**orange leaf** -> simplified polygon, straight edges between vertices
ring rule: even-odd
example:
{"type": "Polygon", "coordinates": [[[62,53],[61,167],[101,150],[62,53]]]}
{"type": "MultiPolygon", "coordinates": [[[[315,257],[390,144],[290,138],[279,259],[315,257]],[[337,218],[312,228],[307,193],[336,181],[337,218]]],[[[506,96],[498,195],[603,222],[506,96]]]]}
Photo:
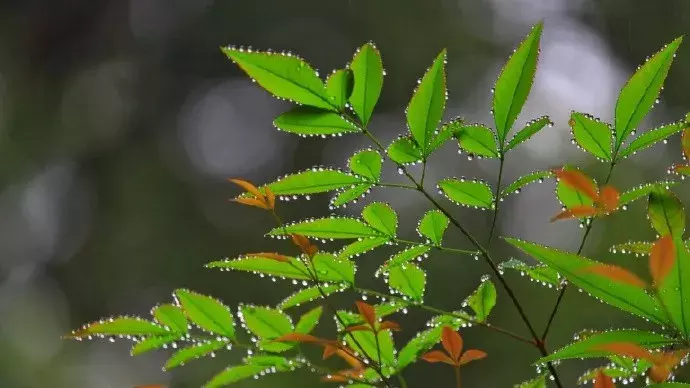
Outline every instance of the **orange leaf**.
{"type": "Polygon", "coordinates": [[[607,375],[604,374],[602,370],[599,370],[594,381],[594,388],[615,388],[615,384],[613,382],[612,378],[607,375]]]}
{"type": "Polygon", "coordinates": [[[621,267],[607,264],[595,264],[583,269],[583,271],[597,274],[618,282],[623,283],[641,288],[646,288],[647,283],[631,272],[621,267]]]}
{"type": "Polygon", "coordinates": [[[431,363],[443,362],[450,365],[457,366],[454,360],[450,358],[447,354],[441,351],[437,350],[432,351],[428,352],[421,356],[421,359],[431,363]]]}
{"type": "Polygon", "coordinates": [[[266,210],[270,210],[270,209],[266,203],[259,199],[255,198],[237,198],[232,200],[236,202],[243,204],[260,208],[266,210]]]}
{"type": "Polygon", "coordinates": [[[339,347],[336,352],[336,356],[337,355],[344,360],[354,369],[363,369],[364,367],[363,363],[357,358],[353,356],[354,351],[348,348],[338,344],[339,347]]]}
{"type": "Polygon", "coordinates": [[[620,342],[618,343],[612,343],[600,345],[595,347],[596,348],[602,350],[608,351],[617,355],[622,356],[629,357],[637,359],[645,359],[650,361],[654,363],[656,359],[655,355],[647,350],[633,343],[625,342],[620,342]]]}
{"type": "Polygon", "coordinates": [[[264,195],[258,190],[258,188],[251,183],[247,181],[239,179],[234,179],[230,178],[229,181],[236,184],[240,186],[246,191],[250,193],[257,198],[263,199],[264,195]]]}
{"type": "Polygon", "coordinates": [[[598,189],[585,174],[577,170],[555,169],[557,170],[553,170],[559,180],[562,180],[564,184],[585,195],[593,201],[597,201],[599,196],[598,193],[598,189]]]}
{"type": "Polygon", "coordinates": [[[291,333],[284,335],[271,341],[273,342],[292,342],[313,343],[331,343],[332,341],[322,339],[309,334],[295,333],[291,333]]]}
{"type": "Polygon", "coordinates": [[[305,250],[304,253],[308,255],[307,256],[311,258],[312,257],[318,252],[318,250],[317,246],[313,245],[309,245],[305,250]]]}
{"type": "Polygon", "coordinates": [[[617,209],[619,204],[620,194],[613,186],[608,185],[601,189],[599,200],[599,202],[606,212],[611,212],[617,209]]]}
{"type": "Polygon", "coordinates": [[[487,353],[483,351],[475,349],[470,349],[463,353],[459,361],[459,364],[462,365],[467,364],[467,363],[487,357],[487,353]]]}
{"type": "Polygon", "coordinates": [[[582,205],[576,206],[565,210],[553,217],[550,221],[552,222],[563,219],[572,218],[591,217],[597,215],[597,210],[593,206],[582,205]]]}
{"type": "Polygon", "coordinates": [[[354,325],[356,326],[351,326],[346,328],[345,330],[349,332],[360,331],[374,331],[372,327],[368,325],[354,325]]]}
{"type": "Polygon", "coordinates": [[[264,190],[265,192],[265,196],[267,203],[271,209],[275,209],[275,199],[276,199],[275,195],[272,191],[267,185],[264,190]]]}
{"type": "Polygon", "coordinates": [[[670,376],[672,371],[668,366],[664,365],[654,365],[647,370],[647,374],[652,381],[656,383],[661,383],[666,381],[670,376]]]}
{"type": "Polygon", "coordinates": [[[278,253],[262,252],[260,253],[253,253],[247,254],[244,256],[253,257],[257,257],[264,258],[281,262],[290,262],[290,258],[287,256],[278,253]]]}
{"type": "Polygon", "coordinates": [[[377,319],[376,318],[376,313],[374,307],[366,303],[361,301],[357,301],[356,304],[359,313],[364,320],[373,328],[375,327],[377,319]]]}
{"type": "Polygon", "coordinates": [[[314,245],[312,245],[308,238],[302,235],[296,234],[291,234],[291,237],[294,244],[299,247],[299,248],[303,253],[308,255],[309,257],[313,257],[318,250],[318,248],[314,245]]]}
{"type": "Polygon", "coordinates": [[[676,251],[672,236],[668,235],[657,240],[652,247],[649,259],[649,266],[653,281],[656,286],[659,287],[665,278],[670,272],[675,264],[676,256],[676,251]]]}
{"type": "Polygon", "coordinates": [[[462,338],[459,333],[454,330],[448,326],[444,326],[442,333],[442,344],[447,353],[451,356],[452,359],[456,362],[458,361],[462,352],[463,344],[462,338]]]}
{"type": "Polygon", "coordinates": [[[330,375],[322,377],[321,381],[330,382],[346,382],[355,379],[362,379],[364,375],[364,369],[350,369],[348,370],[342,370],[330,375]]]}
{"type": "Polygon", "coordinates": [[[385,321],[380,323],[378,331],[388,330],[395,331],[400,331],[401,329],[398,323],[390,321],[385,321]]]}
{"type": "Polygon", "coordinates": [[[686,159],[690,159],[690,128],[686,128],[683,132],[681,138],[681,144],[683,152],[684,155],[686,159]]]}
{"type": "Polygon", "coordinates": [[[330,344],[325,344],[323,352],[322,359],[327,359],[333,355],[336,354],[339,349],[337,346],[330,344]]]}

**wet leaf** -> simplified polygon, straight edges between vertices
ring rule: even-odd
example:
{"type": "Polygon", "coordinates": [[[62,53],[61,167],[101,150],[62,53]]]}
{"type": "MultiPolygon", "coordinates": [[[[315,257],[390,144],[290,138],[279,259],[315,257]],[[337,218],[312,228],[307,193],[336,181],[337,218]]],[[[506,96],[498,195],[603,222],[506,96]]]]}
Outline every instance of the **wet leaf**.
{"type": "Polygon", "coordinates": [[[377,319],[375,310],[373,306],[365,302],[361,301],[357,301],[356,306],[359,313],[363,320],[373,329],[376,325],[377,319]]]}
{"type": "Polygon", "coordinates": [[[261,363],[252,363],[251,359],[247,359],[248,365],[231,366],[225,369],[216,375],[208,382],[203,386],[206,388],[220,388],[239,381],[252,378],[253,380],[257,376],[261,376],[268,373],[273,373],[291,371],[304,365],[304,361],[300,359],[287,359],[280,357],[275,357],[273,364],[267,363],[268,359],[263,359],[261,363]]]}
{"type": "Polygon", "coordinates": [[[369,183],[365,179],[337,170],[325,168],[312,168],[312,169],[288,175],[287,175],[268,185],[271,191],[277,195],[304,195],[322,193],[351,187],[353,185],[364,183],[369,183]]]}
{"type": "Polygon", "coordinates": [[[489,209],[493,209],[494,205],[494,198],[491,189],[486,183],[479,181],[456,179],[448,178],[439,182],[439,187],[450,200],[459,204],[481,208],[489,209]]]}
{"type": "Polygon", "coordinates": [[[398,223],[397,215],[393,209],[388,204],[380,202],[376,202],[366,205],[362,212],[362,217],[371,227],[385,235],[394,238],[396,235],[398,223]]]}
{"type": "Polygon", "coordinates": [[[162,304],[157,306],[153,309],[152,313],[157,322],[170,328],[172,331],[180,333],[186,333],[188,329],[187,324],[187,320],[183,311],[178,306],[171,304],[162,304]]]}
{"type": "Polygon", "coordinates": [[[546,374],[542,374],[542,375],[536,377],[536,378],[514,385],[514,388],[547,388],[546,380],[547,376],[546,374]]]}
{"type": "Polygon", "coordinates": [[[594,382],[594,388],[615,388],[615,385],[612,378],[606,375],[600,371],[597,375],[594,382]]]}
{"type": "Polygon", "coordinates": [[[175,333],[177,334],[167,335],[153,336],[145,338],[145,339],[135,343],[130,350],[130,354],[133,356],[140,355],[144,353],[162,348],[173,342],[180,340],[182,337],[182,333],[175,333]]]}
{"type": "Polygon", "coordinates": [[[268,233],[274,236],[296,233],[311,237],[327,239],[351,239],[373,237],[383,237],[382,233],[374,229],[365,223],[357,219],[341,217],[330,217],[318,219],[307,220],[276,228],[268,233]]]}
{"type": "Polygon", "coordinates": [[[591,178],[579,171],[574,169],[562,169],[553,170],[559,180],[559,184],[561,182],[566,186],[585,196],[587,198],[592,201],[597,201],[599,195],[598,188],[591,178]]]}
{"type": "Polygon", "coordinates": [[[496,303],[496,289],[494,285],[491,281],[487,280],[482,282],[478,288],[464,301],[475,313],[476,319],[481,322],[485,322],[496,303]]]}
{"type": "Polygon", "coordinates": [[[108,318],[85,325],[81,328],[72,332],[67,338],[83,338],[95,335],[110,335],[114,336],[121,335],[135,335],[139,336],[154,335],[167,335],[171,334],[169,330],[162,326],[152,322],[136,317],[129,317],[123,316],[119,317],[108,318]]]}
{"type": "Polygon", "coordinates": [[[216,351],[226,346],[227,342],[215,340],[213,341],[206,341],[183,348],[175,352],[166,362],[164,367],[167,371],[178,366],[182,366],[188,362],[199,358],[207,356],[216,351]]]}
{"type": "Polygon", "coordinates": [[[360,175],[373,182],[378,182],[380,178],[383,160],[378,152],[371,150],[364,150],[358,152],[349,159],[349,166],[353,173],[360,175]]]}
{"type": "Polygon", "coordinates": [[[363,198],[374,186],[374,184],[366,183],[355,185],[338,193],[331,201],[331,206],[335,207],[339,207],[345,205],[350,202],[359,200],[363,198]]]}
{"type": "Polygon", "coordinates": [[[550,219],[551,223],[552,222],[559,220],[571,218],[580,218],[593,217],[597,215],[598,213],[597,209],[592,206],[574,206],[559,213],[550,219]]]}
{"type": "Polygon", "coordinates": [[[259,306],[254,306],[244,305],[239,308],[242,320],[249,331],[261,339],[259,345],[262,349],[273,352],[279,352],[291,349],[294,345],[286,343],[271,341],[294,331],[294,328],[290,317],[280,310],[259,306]]]}
{"type": "Polygon", "coordinates": [[[383,83],[383,66],[380,53],[372,43],[367,43],[360,48],[354,56],[350,66],[354,76],[354,85],[350,99],[350,104],[365,127],[369,122],[381,92],[383,83]]]}
{"type": "Polygon", "coordinates": [[[302,315],[295,326],[295,332],[300,333],[307,334],[311,332],[315,328],[319,321],[323,311],[323,307],[319,306],[312,309],[302,315]]]}
{"type": "Polygon", "coordinates": [[[336,135],[356,132],[360,131],[358,127],[340,114],[311,107],[302,106],[297,107],[278,116],[273,123],[277,128],[283,131],[296,134],[309,136],[336,135]]]}
{"type": "Polygon", "coordinates": [[[428,151],[435,132],[440,122],[445,108],[446,98],[446,79],[445,68],[446,52],[444,49],[436,58],[424,75],[419,85],[415,91],[406,110],[407,124],[412,136],[422,151],[423,156],[428,156],[428,151]]]}
{"type": "Polygon", "coordinates": [[[334,105],[342,111],[344,110],[352,92],[354,84],[354,77],[353,72],[349,69],[340,69],[330,74],[326,81],[326,87],[328,95],[334,105]]]}
{"type": "Polygon", "coordinates": [[[545,285],[558,286],[560,283],[560,277],[557,271],[545,265],[530,266],[519,260],[515,259],[511,259],[498,265],[500,269],[513,269],[521,272],[522,276],[526,275],[536,281],[545,285]]]}
{"type": "Polygon", "coordinates": [[[619,154],[617,159],[623,159],[657,143],[681,131],[684,127],[685,123],[672,123],[643,133],[634,140],[623,150],[619,154]]]}
{"type": "Polygon", "coordinates": [[[675,263],[677,254],[675,248],[674,242],[672,237],[667,235],[658,239],[651,248],[649,262],[650,273],[652,277],[654,284],[658,287],[662,284],[664,280],[669,274],[673,268],[675,263]]]}
{"type": "Polygon", "coordinates": [[[611,186],[607,185],[602,188],[600,194],[599,200],[599,204],[602,206],[604,211],[608,212],[612,212],[618,208],[620,200],[620,194],[618,190],[611,186]]]}
{"type": "Polygon", "coordinates": [[[228,307],[227,307],[217,300],[211,297],[199,294],[195,292],[185,289],[179,289],[175,291],[174,296],[184,310],[189,320],[205,331],[230,338],[235,340],[235,331],[233,317],[228,307]]]}
{"type": "Polygon", "coordinates": [[[365,253],[383,245],[389,240],[385,237],[375,237],[373,238],[367,238],[356,241],[346,246],[338,253],[338,257],[349,258],[365,253]]]}
{"type": "Polygon", "coordinates": [[[504,151],[508,151],[516,147],[529,139],[543,129],[544,127],[553,125],[548,116],[542,116],[527,123],[524,128],[517,132],[514,136],[509,142],[504,151]]]}
{"type": "Polygon", "coordinates": [[[459,126],[463,125],[464,121],[459,118],[454,118],[454,119],[442,125],[437,134],[433,138],[430,143],[427,153],[430,154],[432,153],[442,146],[447,141],[452,138],[456,131],[459,126]]]}
{"type": "Polygon", "coordinates": [[[612,161],[612,143],[613,129],[606,123],[592,117],[586,114],[576,112],[572,112],[569,122],[574,138],[578,145],[591,154],[606,161],[612,161]]]}
{"type": "Polygon", "coordinates": [[[522,108],[531,90],[538,59],[540,39],[543,25],[539,22],[532,29],[529,35],[524,39],[508,61],[497,80],[493,96],[493,113],[495,120],[495,126],[498,136],[499,144],[503,145],[506,138],[522,108]]]}
{"type": "Polygon", "coordinates": [[[339,284],[320,285],[321,291],[319,291],[319,287],[314,286],[302,289],[294,293],[281,302],[279,306],[280,309],[286,309],[298,306],[313,301],[322,297],[321,292],[322,292],[326,295],[330,295],[344,290],[343,286],[339,284]]]}
{"type": "Polygon", "coordinates": [[[496,138],[492,131],[486,126],[479,124],[474,124],[470,125],[459,125],[454,131],[456,137],[462,150],[468,153],[490,158],[498,157],[498,150],[496,142],[496,138]]]}
{"type": "Polygon", "coordinates": [[[329,98],[324,84],[315,71],[307,62],[295,55],[290,55],[279,53],[273,53],[245,50],[233,47],[226,47],[221,50],[263,88],[278,98],[286,99],[301,104],[329,110],[337,110],[337,106],[329,98]]]}
{"type": "Polygon", "coordinates": [[[617,252],[634,254],[639,255],[646,255],[650,254],[652,247],[653,243],[649,242],[639,242],[632,241],[620,244],[612,246],[610,250],[615,253],[617,252]]]}
{"type": "Polygon", "coordinates": [[[647,349],[655,349],[664,347],[674,343],[673,339],[660,334],[646,331],[626,329],[624,330],[616,330],[597,333],[578,340],[560,349],[555,351],[549,356],[540,359],[534,364],[543,364],[547,362],[566,359],[585,358],[598,358],[608,356],[610,352],[601,347],[608,344],[614,344],[623,342],[632,343],[647,349]]]}
{"type": "MultiPolygon", "coordinates": [[[[687,337],[690,335],[690,253],[686,245],[679,236],[674,236],[672,240],[675,247],[675,253],[672,267],[657,287],[658,291],[658,295],[669,314],[674,325],[678,331],[687,337]]],[[[668,269],[663,268],[664,271],[668,269]]]]}
{"type": "Polygon", "coordinates": [[[536,171],[531,173],[518,178],[518,179],[509,185],[504,188],[500,193],[499,198],[504,198],[521,190],[527,185],[534,182],[543,182],[547,178],[551,177],[555,174],[549,171],[536,171]]]}
{"type": "MultiPolygon", "coordinates": [[[[578,206],[594,206],[594,200],[587,195],[573,188],[564,181],[559,179],[556,186],[556,193],[559,200],[566,208],[570,208],[578,206]]],[[[592,179],[588,178],[589,184],[596,188],[596,182],[592,179]]],[[[566,168],[569,170],[578,171],[577,170],[570,168],[566,168]]]]}
{"type": "MultiPolygon", "coordinates": [[[[301,261],[295,258],[290,258],[290,263],[275,261],[269,258],[258,256],[246,256],[233,260],[222,260],[212,262],[206,265],[209,268],[230,269],[235,270],[288,278],[295,279],[309,279],[307,269],[301,261]]],[[[330,279],[327,281],[332,281],[335,279],[330,279]]]]}
{"type": "Polygon", "coordinates": [[[506,238],[507,242],[523,251],[537,260],[551,267],[575,285],[604,302],[612,306],[650,320],[659,324],[665,324],[667,320],[657,300],[646,293],[643,288],[618,282],[613,282],[598,274],[586,272],[586,268],[599,263],[575,254],[511,238],[506,238]]]}
{"type": "Polygon", "coordinates": [[[644,184],[631,189],[622,193],[619,200],[619,206],[626,205],[636,200],[641,198],[646,197],[656,188],[669,188],[677,184],[677,182],[671,181],[662,181],[658,182],[653,182],[644,184]]]}
{"type": "Polygon", "coordinates": [[[447,325],[457,331],[465,321],[457,318],[448,316],[449,317],[438,317],[428,325],[432,327],[424,331],[420,332],[405,345],[400,351],[398,355],[398,369],[401,370],[414,362],[425,352],[441,341],[441,335],[444,327],[447,325]],[[442,320],[443,325],[437,323],[442,320]]]}
{"type": "Polygon", "coordinates": [[[655,230],[662,236],[669,235],[682,237],[685,229],[685,215],[683,206],[679,199],[670,191],[656,186],[649,194],[648,207],[648,217],[655,230]]]}
{"type": "Polygon", "coordinates": [[[639,124],[652,108],[662,88],[677,49],[682,41],[681,37],[668,44],[642,65],[628,81],[621,91],[616,104],[615,113],[616,149],[617,151],[621,144],[639,124]]]}
{"type": "Polygon", "coordinates": [[[377,273],[385,272],[395,267],[409,263],[425,255],[429,252],[431,248],[425,245],[415,245],[397,253],[388,259],[379,269],[377,273]]]}
{"type": "Polygon", "coordinates": [[[415,144],[414,140],[407,137],[401,137],[392,142],[387,150],[387,154],[393,162],[400,164],[414,163],[423,160],[423,151],[415,144]]]}
{"type": "Polygon", "coordinates": [[[414,264],[407,263],[405,264],[393,267],[388,270],[388,284],[392,290],[405,296],[410,298],[415,301],[421,301],[423,298],[426,281],[426,273],[414,264]]]}
{"type": "Polygon", "coordinates": [[[647,287],[647,283],[641,279],[636,275],[628,270],[618,266],[607,264],[594,264],[584,268],[583,272],[591,273],[599,275],[613,281],[641,288],[643,289],[647,287]]]}
{"type": "Polygon", "coordinates": [[[424,215],[419,224],[417,229],[420,234],[430,240],[435,246],[440,246],[442,242],[443,236],[449,224],[449,220],[441,211],[435,210],[431,210],[424,215]]]}

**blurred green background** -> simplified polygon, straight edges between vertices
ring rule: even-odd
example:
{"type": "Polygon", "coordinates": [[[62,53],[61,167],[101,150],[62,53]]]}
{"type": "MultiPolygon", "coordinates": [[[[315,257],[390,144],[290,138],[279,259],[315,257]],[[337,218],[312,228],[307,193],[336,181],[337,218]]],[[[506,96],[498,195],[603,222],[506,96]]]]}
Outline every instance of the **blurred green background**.
{"type": "MultiPolygon", "coordinates": [[[[219,46],[233,44],[298,52],[324,74],[347,63],[355,49],[368,40],[378,43],[388,73],[371,128],[386,143],[405,130],[403,111],[416,81],[441,48],[449,49],[448,81],[450,96],[446,118],[461,115],[468,120],[489,123],[490,89],[504,61],[537,20],[545,20],[540,64],[531,96],[519,124],[546,113],[556,122],[508,158],[506,181],[536,169],[552,168],[568,160],[602,180],[605,168],[571,145],[567,122],[570,109],[587,112],[611,121],[617,92],[638,64],[668,41],[690,30],[690,3],[686,0],[437,0],[249,1],[177,0],[5,1],[0,6],[0,388],[119,387],[158,383],[176,387],[198,387],[214,373],[244,356],[240,351],[225,352],[205,362],[194,362],[170,373],[161,372],[167,351],[130,358],[126,341],[81,343],[61,340],[60,335],[98,317],[128,313],[146,315],[155,303],[169,301],[173,288],[186,287],[217,296],[234,308],[239,302],[276,304],[294,288],[287,282],[276,283],[245,274],[206,270],[203,263],[248,252],[286,247],[262,236],[274,224],[264,212],[226,202],[239,191],[224,179],[238,176],[260,184],[288,172],[321,164],[344,167],[347,156],[369,144],[356,135],[326,140],[298,138],[272,129],[272,118],[289,107],[253,84],[219,52],[219,46]]],[[[577,249],[582,232],[574,221],[549,224],[548,219],[559,210],[551,182],[533,186],[503,202],[498,232],[572,250],[577,249]]],[[[479,328],[462,330],[467,346],[485,349],[490,357],[463,370],[466,387],[506,387],[536,374],[530,364],[538,355],[533,348],[479,328]]],[[[434,255],[423,264],[430,276],[426,302],[447,309],[457,308],[489,269],[484,263],[465,257],[434,255]]],[[[645,323],[621,314],[577,292],[568,292],[547,346],[560,347],[582,328],[645,327],[645,323]]],[[[590,257],[644,269],[642,260],[606,253],[610,244],[653,237],[644,217],[644,202],[595,225],[585,251],[590,257]]],[[[681,46],[660,101],[643,128],[679,119],[690,109],[690,48],[681,46]]],[[[621,189],[664,177],[667,166],[681,159],[678,138],[626,160],[615,172],[611,182],[621,189]]],[[[469,161],[450,144],[432,160],[429,184],[447,176],[478,176],[495,183],[496,164],[491,161],[469,161]]],[[[538,328],[542,329],[557,293],[512,273],[506,275],[538,328]]],[[[430,206],[415,192],[375,191],[369,198],[389,201],[399,214],[403,233],[413,238],[416,221],[430,206]]],[[[453,372],[438,365],[417,365],[404,372],[411,386],[451,386],[453,372]]],[[[328,214],[328,195],[278,205],[288,220],[328,214]]],[[[321,387],[316,375],[301,372],[237,384],[241,387],[321,387]]],[[[491,322],[526,333],[513,307],[502,291],[491,322]]],[[[358,281],[384,291],[386,286],[370,275],[386,257],[385,251],[359,258],[358,281]]],[[[483,240],[486,236],[489,213],[454,207],[453,212],[483,240]]],[[[396,337],[402,345],[430,316],[413,311],[397,318],[405,330],[396,337]]],[[[580,371],[598,364],[572,361],[558,367],[570,387],[580,371]]],[[[460,248],[469,246],[459,233],[448,233],[447,244],[460,248]]],[[[494,246],[501,261],[516,253],[501,243],[494,246]]],[[[335,302],[349,308],[355,296],[345,294],[335,302]]],[[[327,334],[334,324],[324,317],[319,331],[327,334]]],[[[401,180],[392,167],[384,172],[389,180],[401,180]]],[[[358,214],[361,204],[337,212],[358,214]]],[[[686,184],[675,191],[688,200],[686,184]]]]}

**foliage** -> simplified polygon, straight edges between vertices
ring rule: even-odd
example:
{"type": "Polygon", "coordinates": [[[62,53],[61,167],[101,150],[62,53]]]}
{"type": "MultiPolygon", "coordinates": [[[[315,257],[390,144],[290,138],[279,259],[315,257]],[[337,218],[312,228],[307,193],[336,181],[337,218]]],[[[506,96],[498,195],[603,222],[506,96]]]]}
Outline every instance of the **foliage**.
{"type": "MultiPolygon", "coordinates": [[[[596,387],[613,387],[617,378],[625,383],[646,374],[645,382],[659,387],[688,385],[670,381],[674,371],[685,363],[690,352],[690,252],[684,239],[685,215],[683,203],[670,191],[673,181],[646,183],[622,192],[607,183],[615,166],[638,152],[681,132],[682,154],[690,157],[690,117],[648,131],[629,141],[656,102],[682,39],[677,38],[647,60],[622,88],[616,104],[614,124],[605,123],[586,113],[571,112],[569,123],[576,145],[610,167],[602,185],[572,165],[528,173],[507,185],[501,183],[506,154],[553,124],[546,115],[516,128],[516,122],[529,95],[537,68],[542,24],[534,26],[509,59],[495,82],[492,105],[493,125],[469,124],[459,117],[443,123],[448,94],[446,78],[446,51],[442,49],[421,77],[405,111],[408,131],[384,146],[368,128],[382,89],[384,76],[382,57],[372,42],[359,47],[350,63],[323,80],[310,64],[295,54],[257,51],[229,46],[221,50],[267,92],[298,105],[273,120],[279,130],[303,136],[361,135],[369,139],[373,147],[355,152],[346,164],[349,171],[319,166],[276,179],[258,187],[242,179],[229,179],[244,190],[232,200],[270,213],[278,224],[266,235],[293,243],[290,251],[248,253],[236,258],[211,262],[206,267],[230,271],[243,271],[274,279],[288,279],[299,289],[274,306],[242,305],[230,308],[216,298],[188,289],[175,290],[172,302],[155,306],[149,318],[120,316],[89,323],[67,336],[74,339],[125,338],[133,341],[132,355],[169,347],[174,350],[164,367],[169,370],[195,360],[239,348],[251,355],[212,376],[206,385],[212,387],[302,368],[320,376],[323,381],[341,383],[351,387],[407,386],[402,372],[420,360],[451,365],[458,388],[461,384],[460,367],[488,356],[483,350],[467,349],[458,330],[474,325],[534,347],[542,354],[534,363],[547,368],[517,387],[563,386],[554,362],[579,358],[605,359],[610,364],[585,372],[580,381],[593,381],[596,387]],[[490,250],[500,202],[530,183],[552,178],[557,180],[556,196],[564,207],[550,221],[578,218],[586,228],[578,252],[569,252],[510,237],[503,240],[540,263],[534,266],[514,258],[497,264],[490,250]],[[333,192],[332,209],[354,202],[376,187],[418,191],[431,205],[416,225],[420,239],[410,240],[400,238],[398,212],[386,202],[373,202],[364,206],[359,217],[333,215],[284,223],[279,214],[281,199],[333,192]],[[580,333],[571,344],[549,353],[545,342],[568,283],[616,309],[646,319],[657,331],[630,329],[580,333]],[[496,186],[477,178],[447,177],[435,182],[440,194],[455,204],[487,211],[492,222],[487,243],[481,243],[423,184],[430,156],[453,138],[462,151],[478,157],[497,159],[500,166],[496,186]],[[648,273],[643,275],[626,268],[584,257],[581,253],[593,222],[614,215],[632,201],[647,197],[647,218],[658,237],[654,241],[621,243],[612,249],[647,256],[648,273]],[[446,311],[424,301],[430,284],[423,260],[439,251],[483,259],[491,271],[454,311],[446,311]],[[505,270],[514,270],[551,288],[560,288],[560,295],[542,335],[538,333],[508,281],[505,270]],[[370,254],[386,244],[397,249],[373,274],[387,283],[387,291],[364,288],[356,275],[358,257],[370,254]],[[508,295],[530,337],[525,337],[491,323],[491,314],[501,291],[508,295]],[[415,308],[433,315],[425,328],[413,327],[398,323],[399,313],[415,308]],[[385,182],[382,177],[385,156],[410,183],[385,182]],[[458,230],[473,246],[472,250],[453,248],[444,234],[458,230]],[[335,307],[332,294],[363,295],[350,309],[335,307]],[[324,336],[315,332],[324,315],[335,320],[336,332],[324,336]],[[322,350],[322,359],[338,358],[338,363],[321,364],[304,349],[315,346],[322,350]],[[422,164],[419,179],[407,169],[409,164],[422,164]],[[440,343],[444,351],[431,349],[440,343]],[[408,333],[404,342],[398,332],[408,333]]],[[[670,167],[675,174],[690,175],[689,164],[670,167]]]]}

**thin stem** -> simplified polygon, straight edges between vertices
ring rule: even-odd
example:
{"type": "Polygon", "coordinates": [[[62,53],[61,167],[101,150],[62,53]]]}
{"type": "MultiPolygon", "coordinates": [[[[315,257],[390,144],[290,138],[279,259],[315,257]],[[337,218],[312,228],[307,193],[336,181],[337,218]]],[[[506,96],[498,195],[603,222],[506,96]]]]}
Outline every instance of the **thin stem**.
{"type": "MultiPolygon", "coordinates": [[[[555,304],[550,314],[547,324],[541,337],[542,343],[546,338],[552,325],[567,288],[567,282],[561,288],[555,304]]],[[[579,255],[581,254],[584,248],[587,239],[594,223],[595,219],[591,219],[587,225],[582,239],[576,254],[579,255]]],[[[615,161],[610,164],[610,167],[605,180],[604,185],[608,184],[612,175],[613,170],[615,166],[616,162],[615,161]]]]}
{"type": "Polygon", "coordinates": [[[489,234],[487,241],[487,248],[491,246],[492,239],[495,229],[498,217],[499,207],[499,196],[501,188],[501,183],[502,179],[505,156],[502,152],[500,158],[500,162],[499,171],[498,175],[494,201],[494,208],[493,217],[489,234]]]}
{"type": "Polygon", "coordinates": [[[422,172],[420,181],[420,185],[423,186],[424,186],[424,182],[426,173],[427,166],[427,162],[425,159],[423,162],[422,168],[422,172]]]}
{"type": "Polygon", "coordinates": [[[460,368],[459,366],[455,366],[454,368],[456,384],[456,388],[461,388],[461,383],[460,368]]]}
{"type": "Polygon", "coordinates": [[[413,245],[419,245],[426,246],[443,251],[451,252],[459,254],[468,255],[476,255],[480,252],[476,251],[459,249],[440,246],[434,245],[429,243],[425,243],[408,240],[402,239],[397,239],[397,238],[392,241],[404,244],[413,245]]]}
{"type": "Polygon", "coordinates": [[[404,184],[390,183],[376,183],[376,186],[385,187],[402,188],[406,189],[417,190],[417,187],[415,186],[408,185],[404,184]]]}

